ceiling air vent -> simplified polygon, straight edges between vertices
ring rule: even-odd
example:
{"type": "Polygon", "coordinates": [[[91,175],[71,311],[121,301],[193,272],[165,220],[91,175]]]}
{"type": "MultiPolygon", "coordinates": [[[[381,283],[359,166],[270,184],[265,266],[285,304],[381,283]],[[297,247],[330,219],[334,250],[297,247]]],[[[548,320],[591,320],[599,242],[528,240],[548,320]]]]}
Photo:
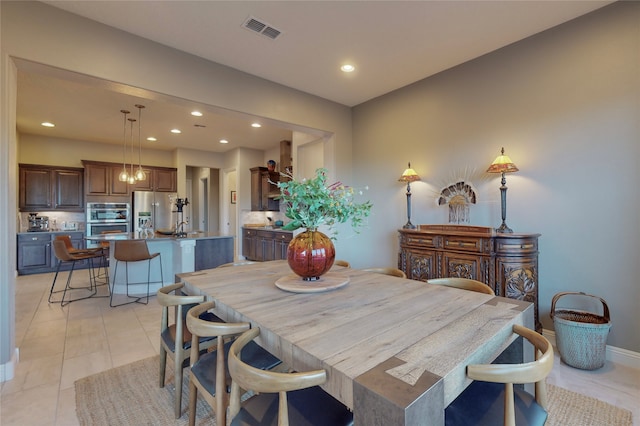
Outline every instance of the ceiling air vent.
{"type": "Polygon", "coordinates": [[[254,17],[249,16],[243,24],[244,28],[249,30],[260,34],[271,39],[276,39],[282,32],[269,24],[254,17]]]}

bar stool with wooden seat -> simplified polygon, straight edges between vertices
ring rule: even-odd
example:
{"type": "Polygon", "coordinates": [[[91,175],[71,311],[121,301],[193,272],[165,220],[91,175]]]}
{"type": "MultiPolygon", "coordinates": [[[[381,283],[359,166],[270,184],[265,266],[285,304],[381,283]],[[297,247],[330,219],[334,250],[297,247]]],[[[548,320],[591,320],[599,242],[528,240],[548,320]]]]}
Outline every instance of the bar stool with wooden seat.
{"type": "MultiPolygon", "coordinates": [[[[196,406],[198,394],[214,409],[217,424],[226,425],[226,411],[229,400],[228,391],[230,383],[227,366],[225,361],[234,337],[251,328],[248,322],[231,323],[203,320],[202,315],[215,307],[215,302],[211,301],[190,309],[187,313],[187,327],[192,336],[190,360],[191,364],[189,394],[189,426],[195,426],[196,406]],[[204,337],[216,338],[216,350],[201,355],[196,348],[197,342],[204,337]]],[[[283,364],[280,360],[251,340],[244,348],[242,355],[242,360],[255,368],[263,370],[271,370],[283,364]]]]}
{"type": "Polygon", "coordinates": [[[229,410],[228,414],[231,426],[275,425],[310,426],[340,426],[353,424],[353,414],[340,402],[319,387],[327,378],[325,370],[318,370],[302,372],[286,373],[257,369],[242,360],[240,354],[244,347],[261,333],[259,328],[252,328],[236,339],[231,347],[228,358],[228,366],[232,381],[229,410]],[[241,403],[242,389],[255,391],[256,395],[241,403]]]}
{"type": "Polygon", "coordinates": [[[521,336],[532,344],[535,350],[535,361],[516,364],[484,364],[467,366],[467,377],[474,380],[445,410],[445,426],[495,425],[522,426],[544,425],[548,415],[545,379],[552,369],[554,360],[553,348],[550,342],[541,334],[520,325],[512,325],[513,333],[521,336]],[[522,389],[514,388],[513,384],[525,384],[535,382],[535,397],[522,389]]]}
{"type": "Polygon", "coordinates": [[[453,277],[449,277],[447,278],[440,278],[427,280],[428,284],[440,285],[462,289],[493,295],[495,295],[493,289],[484,283],[479,281],[465,278],[453,277]]]}
{"type": "Polygon", "coordinates": [[[120,240],[114,241],[114,252],[113,256],[116,261],[112,286],[111,290],[110,305],[112,307],[133,303],[147,304],[150,296],[149,291],[150,287],[151,261],[157,257],[159,261],[160,281],[154,281],[154,283],[158,282],[163,283],[163,279],[162,262],[160,253],[149,253],[146,240],[136,239],[138,240],[120,240]],[[142,296],[133,296],[129,294],[129,285],[142,284],[146,282],[129,282],[129,263],[143,262],[147,261],[147,279],[146,283],[147,287],[145,302],[141,302],[142,296]],[[118,266],[120,262],[125,262],[125,279],[126,295],[127,299],[133,299],[126,302],[114,305],[113,302],[113,297],[116,284],[118,266]]]}
{"type": "Polygon", "coordinates": [[[60,239],[54,239],[52,243],[55,255],[58,260],[56,270],[48,299],[48,303],[59,303],[64,306],[72,302],[89,298],[95,296],[97,292],[95,272],[93,265],[93,260],[97,257],[91,253],[82,253],[70,254],[64,241],[60,239]],[[89,261],[89,285],[85,287],[71,287],[71,279],[77,262],[85,261],[89,261]],[[54,290],[57,278],[59,274],[61,266],[64,262],[71,263],[71,268],[68,276],[64,290],[54,290]],[[88,290],[89,293],[74,299],[66,300],[67,290],[88,290]],[[52,300],[53,294],[63,292],[61,300],[52,300]]]}

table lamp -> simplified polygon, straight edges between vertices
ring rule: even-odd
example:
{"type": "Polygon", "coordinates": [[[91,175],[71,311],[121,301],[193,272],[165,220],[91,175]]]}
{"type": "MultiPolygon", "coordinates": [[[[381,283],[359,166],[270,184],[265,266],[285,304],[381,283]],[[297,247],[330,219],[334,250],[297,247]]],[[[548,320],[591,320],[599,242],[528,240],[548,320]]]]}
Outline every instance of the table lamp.
{"type": "Polygon", "coordinates": [[[402,174],[398,180],[401,182],[407,182],[407,190],[406,194],[407,198],[407,215],[408,219],[407,223],[403,227],[403,229],[414,229],[417,227],[410,222],[411,212],[411,194],[410,183],[415,181],[419,181],[420,179],[419,175],[412,169],[409,161],[408,167],[402,174]]]}
{"type": "Polygon", "coordinates": [[[519,170],[509,157],[504,154],[504,148],[501,148],[501,154],[494,161],[487,170],[488,173],[501,173],[501,185],[500,189],[501,193],[501,211],[502,223],[500,227],[495,230],[499,233],[514,233],[506,224],[506,194],[507,190],[505,173],[515,172],[519,170]]]}

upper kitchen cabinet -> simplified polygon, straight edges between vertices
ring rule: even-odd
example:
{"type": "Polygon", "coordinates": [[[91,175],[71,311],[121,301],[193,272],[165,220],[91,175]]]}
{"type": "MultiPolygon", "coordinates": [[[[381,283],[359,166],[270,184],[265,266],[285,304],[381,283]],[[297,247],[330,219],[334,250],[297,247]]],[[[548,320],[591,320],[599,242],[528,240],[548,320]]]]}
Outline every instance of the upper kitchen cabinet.
{"type": "Polygon", "coordinates": [[[177,169],[173,168],[161,168],[157,167],[152,169],[153,175],[153,190],[159,192],[177,192],[177,169]]]}
{"type": "MultiPolygon", "coordinates": [[[[143,169],[146,175],[146,179],[130,185],[119,180],[119,175],[124,165],[117,163],[95,162],[96,161],[83,160],[83,164],[85,169],[85,183],[87,195],[113,196],[128,196],[133,191],[145,191],[176,192],[177,184],[177,169],[173,168],[154,167],[144,166],[143,169]]],[[[134,172],[137,168],[138,167],[134,167],[134,172]]]]}
{"type": "Polygon", "coordinates": [[[25,212],[50,211],[54,210],[61,211],[84,211],[83,169],[25,164],[19,164],[19,210],[25,212]]]}
{"type": "Polygon", "coordinates": [[[119,196],[128,195],[127,183],[119,180],[119,174],[122,169],[122,165],[111,163],[97,162],[82,160],[84,168],[86,195],[97,195],[104,196],[115,195],[119,196]]]}
{"type": "Polygon", "coordinates": [[[251,211],[279,211],[279,200],[275,198],[278,197],[280,193],[276,184],[271,182],[279,182],[279,173],[275,172],[269,172],[267,168],[263,167],[255,167],[250,169],[251,173],[251,211]]]}

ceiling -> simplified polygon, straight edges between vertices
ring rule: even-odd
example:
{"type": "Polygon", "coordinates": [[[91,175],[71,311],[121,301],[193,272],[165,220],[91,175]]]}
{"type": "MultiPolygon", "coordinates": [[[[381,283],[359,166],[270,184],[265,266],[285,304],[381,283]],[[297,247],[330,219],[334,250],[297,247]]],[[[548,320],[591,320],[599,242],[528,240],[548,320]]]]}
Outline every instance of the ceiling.
{"type": "MultiPolygon", "coordinates": [[[[212,61],[348,106],[354,106],[505,46],[599,8],[613,1],[543,1],[195,1],[44,1],[50,5],[212,61]],[[281,32],[275,39],[247,29],[243,26],[249,17],[281,32]],[[338,69],[345,63],[352,63],[357,69],[348,75],[338,69]]],[[[291,128],[262,120],[263,128],[256,129],[249,126],[254,117],[229,114],[216,108],[25,62],[19,62],[17,124],[19,132],[106,143],[122,144],[123,130],[121,109],[126,108],[137,118],[136,103],[145,105],[142,115],[143,137],[151,133],[159,139],[151,145],[156,149],[171,150],[180,147],[220,152],[239,147],[269,149],[291,136],[291,128]],[[50,130],[39,125],[43,121],[55,121],[56,127],[50,130]],[[173,126],[182,129],[182,135],[173,135],[168,132],[173,126]],[[197,119],[189,114],[195,108],[205,115],[197,119]],[[230,141],[225,146],[217,142],[221,137],[230,141]]]]}

